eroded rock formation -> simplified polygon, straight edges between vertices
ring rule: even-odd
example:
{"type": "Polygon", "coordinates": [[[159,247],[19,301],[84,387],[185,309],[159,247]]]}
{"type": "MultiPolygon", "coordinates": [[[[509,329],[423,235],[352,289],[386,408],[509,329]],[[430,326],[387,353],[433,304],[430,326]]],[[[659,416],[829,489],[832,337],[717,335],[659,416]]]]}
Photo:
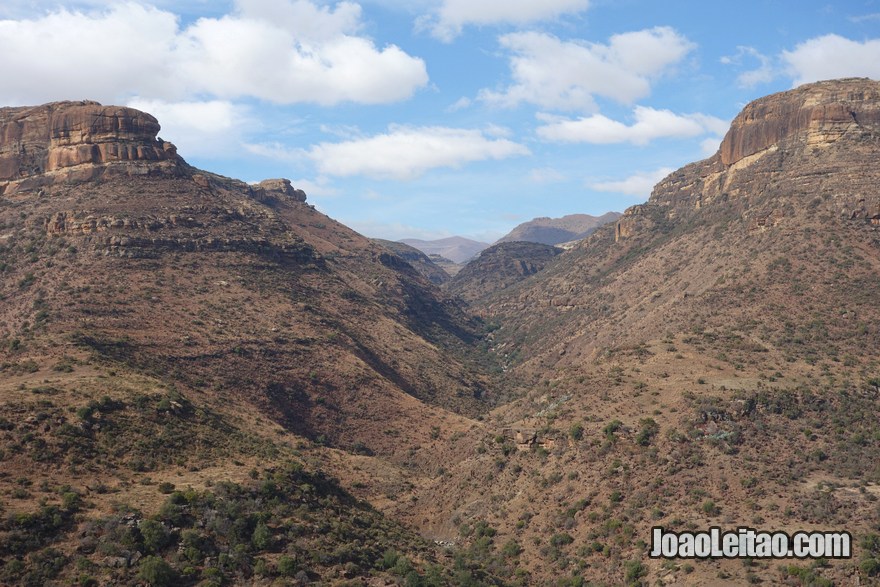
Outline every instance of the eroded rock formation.
{"type": "Polygon", "coordinates": [[[58,102],[34,107],[0,108],[0,193],[32,188],[62,180],[88,180],[97,177],[110,166],[121,163],[123,172],[131,174],[146,174],[156,170],[174,173],[181,161],[173,144],[160,140],[157,136],[161,126],[152,115],[131,108],[115,106],[106,106],[90,101],[75,102],[58,102]]]}
{"type": "Polygon", "coordinates": [[[747,105],[734,120],[717,153],[708,159],[684,167],[669,175],[656,185],[648,202],[628,209],[618,221],[615,232],[616,240],[628,237],[663,218],[670,219],[721,201],[763,193],[769,187],[786,185],[788,195],[775,199],[776,208],[748,208],[747,202],[742,205],[754,228],[763,229],[777,225],[785,218],[784,206],[808,206],[812,196],[832,197],[839,214],[859,219],[880,218],[880,195],[873,180],[876,162],[859,156],[860,150],[875,148],[880,139],[880,82],[867,79],[844,79],[818,82],[761,98],[747,105]],[[830,192],[825,179],[834,176],[834,190],[830,192]]]}

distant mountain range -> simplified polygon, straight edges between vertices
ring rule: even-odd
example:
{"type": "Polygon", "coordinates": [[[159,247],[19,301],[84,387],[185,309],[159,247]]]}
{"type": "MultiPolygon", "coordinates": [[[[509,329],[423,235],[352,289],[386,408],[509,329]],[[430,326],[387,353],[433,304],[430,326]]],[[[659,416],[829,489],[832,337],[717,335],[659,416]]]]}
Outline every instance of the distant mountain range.
{"type": "Polygon", "coordinates": [[[586,214],[572,214],[558,218],[540,217],[521,224],[514,228],[510,233],[499,239],[496,243],[522,241],[553,245],[583,239],[593,233],[598,227],[610,222],[616,221],[622,214],[615,212],[608,212],[598,217],[586,214]]]}
{"type": "Polygon", "coordinates": [[[462,263],[466,262],[482,251],[490,246],[490,244],[465,238],[463,237],[456,236],[435,240],[405,239],[398,241],[411,246],[429,255],[439,255],[456,263],[462,263]]]}
{"type": "MultiPolygon", "coordinates": [[[[511,232],[499,239],[494,244],[519,241],[553,245],[575,241],[588,237],[600,226],[617,220],[622,215],[617,212],[608,212],[600,216],[594,216],[586,214],[571,214],[559,218],[539,217],[516,226],[511,232]]],[[[397,242],[411,246],[430,256],[438,255],[457,264],[465,264],[491,245],[491,244],[455,236],[436,240],[404,239],[397,242]]]]}

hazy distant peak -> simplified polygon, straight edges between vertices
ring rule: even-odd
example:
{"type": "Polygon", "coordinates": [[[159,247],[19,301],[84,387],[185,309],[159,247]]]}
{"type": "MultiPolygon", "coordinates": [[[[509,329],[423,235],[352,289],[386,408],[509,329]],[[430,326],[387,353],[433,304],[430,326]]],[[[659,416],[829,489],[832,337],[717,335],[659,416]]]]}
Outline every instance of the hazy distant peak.
{"type": "Polygon", "coordinates": [[[587,237],[601,225],[615,221],[622,215],[617,212],[608,212],[600,216],[594,216],[586,214],[573,214],[564,216],[560,218],[540,217],[521,224],[516,227],[509,233],[497,241],[497,243],[517,241],[522,241],[553,245],[578,240],[587,237]]]}

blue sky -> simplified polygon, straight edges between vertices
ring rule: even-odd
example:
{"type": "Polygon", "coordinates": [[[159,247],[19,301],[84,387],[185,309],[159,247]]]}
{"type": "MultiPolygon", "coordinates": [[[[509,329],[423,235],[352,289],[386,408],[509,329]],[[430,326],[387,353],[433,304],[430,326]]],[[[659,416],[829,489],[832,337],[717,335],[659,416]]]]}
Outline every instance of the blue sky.
{"type": "Polygon", "coordinates": [[[56,2],[6,0],[0,8],[0,104],[37,104],[60,99],[89,99],[134,106],[155,114],[163,127],[161,137],[176,143],[182,156],[197,167],[249,181],[288,176],[320,210],[369,236],[432,238],[459,235],[491,242],[521,222],[540,216],[620,211],[647,198],[652,185],[672,169],[713,154],[732,117],[751,99],[818,79],[858,76],[880,79],[880,0],[825,2],[742,1],[738,2],[619,0],[363,0],[359,3],[285,0],[110,2],[103,0],[56,2]]]}

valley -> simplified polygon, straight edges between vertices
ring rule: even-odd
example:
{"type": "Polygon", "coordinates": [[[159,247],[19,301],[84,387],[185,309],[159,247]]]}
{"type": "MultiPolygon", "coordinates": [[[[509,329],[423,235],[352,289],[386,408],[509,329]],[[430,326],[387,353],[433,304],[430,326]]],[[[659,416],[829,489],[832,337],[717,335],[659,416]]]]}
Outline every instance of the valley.
{"type": "MultiPolygon", "coordinates": [[[[880,279],[880,83],[863,78],[817,82],[755,100],[736,117],[716,154],[672,173],[657,184],[649,200],[600,225],[571,228],[574,243],[502,242],[483,249],[452,277],[415,245],[367,238],[321,213],[286,179],[250,184],[194,168],[158,136],[158,120],[134,109],[78,101],[0,110],[0,578],[3,584],[156,585],[571,585],[872,584],[880,574],[880,423],[880,279]],[[648,556],[654,526],[676,531],[725,529],[849,531],[855,540],[852,559],[653,559],[648,556]]],[[[473,243],[453,242],[443,256],[458,264],[474,255],[473,243]]]]}

